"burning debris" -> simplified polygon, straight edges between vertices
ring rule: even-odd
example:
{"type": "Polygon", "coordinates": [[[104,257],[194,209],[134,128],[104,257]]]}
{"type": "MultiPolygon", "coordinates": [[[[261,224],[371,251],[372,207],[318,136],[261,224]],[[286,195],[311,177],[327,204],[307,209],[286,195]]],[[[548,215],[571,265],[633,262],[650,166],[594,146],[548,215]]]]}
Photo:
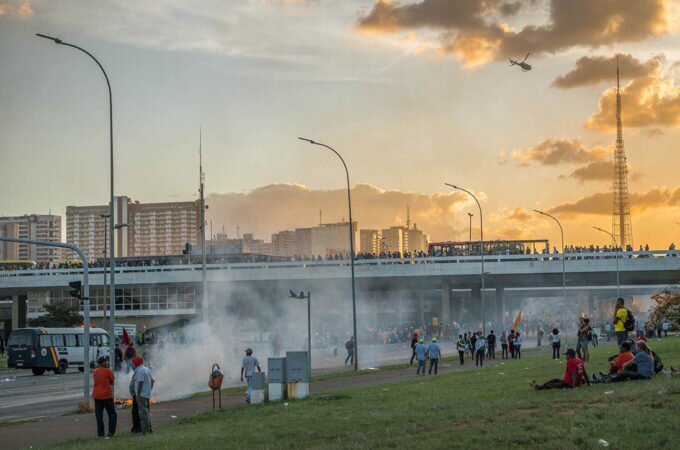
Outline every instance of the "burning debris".
{"type": "MultiPolygon", "coordinates": [[[[117,399],[114,399],[114,405],[119,409],[126,409],[133,406],[133,401],[131,398],[125,399],[115,398],[117,399]]],[[[150,404],[154,404],[158,403],[158,396],[154,396],[150,398],[149,402],[150,404]]]]}

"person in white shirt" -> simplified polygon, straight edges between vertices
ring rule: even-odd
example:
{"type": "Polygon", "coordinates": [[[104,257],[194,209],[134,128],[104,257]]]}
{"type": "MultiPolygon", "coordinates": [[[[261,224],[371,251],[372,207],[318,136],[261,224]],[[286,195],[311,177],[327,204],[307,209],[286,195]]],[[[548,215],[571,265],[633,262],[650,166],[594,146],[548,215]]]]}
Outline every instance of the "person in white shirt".
{"type": "Polygon", "coordinates": [[[485,351],[486,343],[482,332],[479,332],[475,344],[476,366],[483,366],[485,351]]]}
{"type": "Polygon", "coordinates": [[[560,356],[560,351],[561,341],[558,328],[554,328],[551,333],[550,337],[553,351],[552,356],[553,359],[558,360],[560,356]]]}

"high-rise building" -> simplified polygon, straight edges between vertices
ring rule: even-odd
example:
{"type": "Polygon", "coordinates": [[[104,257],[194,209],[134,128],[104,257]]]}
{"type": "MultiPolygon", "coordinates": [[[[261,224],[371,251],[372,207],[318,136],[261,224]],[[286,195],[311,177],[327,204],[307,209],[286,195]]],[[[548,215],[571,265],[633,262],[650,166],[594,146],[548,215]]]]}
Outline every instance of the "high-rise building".
{"type": "Polygon", "coordinates": [[[617,58],[617,76],[616,107],[617,135],[614,157],[613,200],[612,229],[612,233],[621,248],[625,249],[627,245],[633,246],[632,226],[631,219],[628,186],[628,172],[627,159],[625,153],[622,134],[622,121],[621,114],[622,108],[620,90],[618,56],[617,58]]]}
{"type": "Polygon", "coordinates": [[[272,234],[271,243],[272,249],[271,256],[290,257],[297,255],[296,231],[284,230],[274,234],[272,234]]]}
{"type": "Polygon", "coordinates": [[[428,251],[429,239],[428,235],[424,234],[422,230],[417,229],[417,224],[413,223],[413,228],[407,228],[407,250],[412,253],[422,252],[427,253],[428,251]]]}
{"type": "Polygon", "coordinates": [[[380,230],[368,229],[361,229],[360,232],[360,240],[359,251],[363,253],[375,254],[379,254],[381,251],[380,245],[381,246],[382,235],[380,230]]]}
{"type": "MultiPolygon", "coordinates": [[[[54,242],[61,242],[61,216],[55,215],[44,215],[33,214],[14,217],[0,217],[0,236],[54,242]]],[[[45,263],[57,261],[63,258],[61,248],[16,243],[0,242],[0,260],[19,260],[34,261],[38,263],[45,263]]]]}
{"type": "Polygon", "coordinates": [[[243,237],[244,247],[244,252],[249,253],[263,255],[272,255],[272,244],[264,242],[264,240],[260,239],[255,239],[251,233],[244,233],[243,237]]]}
{"type": "MultiPolygon", "coordinates": [[[[348,254],[350,250],[349,239],[349,222],[342,222],[331,224],[324,224],[311,228],[311,256],[331,256],[337,254],[348,254]]],[[[354,221],[352,228],[353,243],[356,251],[356,243],[359,241],[358,236],[358,224],[354,221]]]]}
{"type": "Polygon", "coordinates": [[[408,248],[408,236],[406,227],[400,226],[394,226],[387,229],[382,229],[382,238],[381,251],[388,253],[398,252],[402,255],[408,248]]]}
{"type": "MultiPolygon", "coordinates": [[[[124,196],[114,198],[115,232],[115,252],[116,257],[136,256],[173,255],[181,254],[186,243],[196,245],[199,240],[198,236],[200,224],[200,207],[198,201],[142,204],[124,196]]],[[[109,236],[108,214],[110,209],[105,205],[98,206],[69,206],[66,211],[67,221],[67,242],[78,245],[86,254],[89,259],[107,257],[109,236]]]]}
{"type": "Polygon", "coordinates": [[[296,228],[295,232],[296,246],[296,255],[305,256],[313,256],[312,249],[312,228],[296,228]]]}

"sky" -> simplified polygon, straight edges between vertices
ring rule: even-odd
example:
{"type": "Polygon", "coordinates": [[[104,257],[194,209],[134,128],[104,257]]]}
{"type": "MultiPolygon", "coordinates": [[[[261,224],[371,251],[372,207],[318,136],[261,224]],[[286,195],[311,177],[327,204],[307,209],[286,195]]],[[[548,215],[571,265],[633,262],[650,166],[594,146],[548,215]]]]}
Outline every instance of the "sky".
{"type": "Polygon", "coordinates": [[[64,213],[67,205],[107,204],[109,195],[108,101],[103,74],[85,54],[34,36],[40,32],[86,48],[99,59],[110,77],[113,95],[115,192],[143,202],[187,201],[197,199],[199,129],[202,137],[209,219],[214,229],[235,237],[237,227],[268,241],[272,232],[320,223],[347,220],[345,176],[341,162],[329,150],[297,140],[300,135],[330,145],[342,154],[350,171],[354,218],[362,229],[405,224],[407,204],[412,220],[435,240],[468,239],[468,212],[475,214],[472,234],[479,234],[477,205],[465,194],[453,191],[443,183],[462,185],[479,197],[483,211],[485,239],[548,239],[559,248],[559,231],[555,223],[531,211],[539,208],[561,219],[567,244],[610,244],[609,238],[591,227],[611,228],[612,149],[616,138],[615,104],[616,54],[620,62],[625,146],[629,165],[629,184],[634,244],[662,248],[680,240],[680,183],[678,179],[680,123],[680,0],[235,0],[91,1],[79,0],[0,0],[0,215],[64,213]],[[528,53],[531,72],[509,65],[508,57],[521,60],[528,53]]]}

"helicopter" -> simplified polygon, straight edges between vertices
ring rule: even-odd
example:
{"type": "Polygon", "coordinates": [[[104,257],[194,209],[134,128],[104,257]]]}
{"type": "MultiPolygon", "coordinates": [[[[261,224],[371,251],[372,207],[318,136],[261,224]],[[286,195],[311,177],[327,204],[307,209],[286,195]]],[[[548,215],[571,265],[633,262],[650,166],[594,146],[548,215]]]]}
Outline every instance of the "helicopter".
{"type": "Polygon", "coordinates": [[[517,65],[523,70],[521,71],[530,71],[532,68],[532,66],[525,62],[530,54],[531,53],[527,53],[527,54],[523,61],[519,62],[508,58],[510,61],[510,66],[517,65]]]}

